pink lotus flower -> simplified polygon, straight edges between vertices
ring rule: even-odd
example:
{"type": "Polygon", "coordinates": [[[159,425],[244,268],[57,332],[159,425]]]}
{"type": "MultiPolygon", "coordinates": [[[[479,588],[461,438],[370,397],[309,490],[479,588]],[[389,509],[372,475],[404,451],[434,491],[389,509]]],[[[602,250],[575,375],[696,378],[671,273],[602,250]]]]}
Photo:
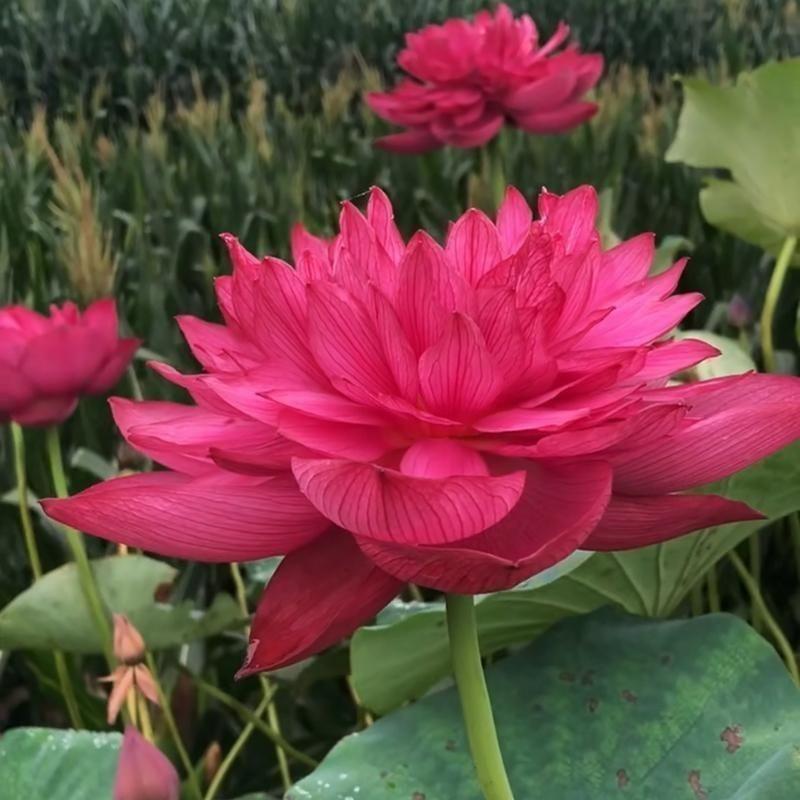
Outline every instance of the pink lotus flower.
{"type": "Polygon", "coordinates": [[[111,389],[125,370],[139,344],[137,339],[119,339],[115,301],[107,299],[94,302],[81,314],[73,303],[67,302],[61,307],[51,306],[49,318],[22,306],[8,306],[0,309],[0,422],[11,420],[23,425],[44,426],[60,423],[74,411],[80,396],[87,394],[101,394],[111,389]]]}
{"type": "Polygon", "coordinates": [[[176,770],[167,757],[154,745],[143,738],[136,728],[127,725],[124,733],[113,791],[113,800],[180,800],[180,781],[176,770]]]}
{"type": "Polygon", "coordinates": [[[391,91],[369,93],[366,101],[377,115],[408,130],[381,138],[376,145],[400,153],[420,153],[446,145],[467,148],[479,146],[493,138],[507,122],[534,134],[564,133],[591,118],[597,110],[597,105],[581,98],[598,82],[604,63],[600,54],[581,54],[575,46],[556,52],[569,36],[569,27],[562,22],[548,42],[539,47],[537,27],[528,14],[515,19],[507,5],[501,3],[493,14],[483,10],[470,21],[452,18],[442,25],[430,25],[406,36],[406,47],[398,55],[398,63],[410,76],[391,91]]]}
{"type": "Polygon", "coordinates": [[[495,221],[472,209],[451,226],[444,248],[422,231],[404,243],[385,194],[373,189],[365,215],[345,202],[337,238],[328,243],[297,227],[292,237],[295,268],[275,258],[256,259],[230,235],[225,236],[235,271],[215,284],[224,325],[181,316],[179,324],[205,373],[185,376],[164,365],[154,366],[167,379],[187,389],[196,405],[113,400],[114,417],[129,443],[170,470],[113,479],[69,499],[45,501],[50,516],[96,535],[168,556],[214,562],[239,561],[286,554],[257,608],[245,673],[281,666],[329,646],[372,617],[409,581],[446,592],[479,593],[506,589],[563,559],[576,549],[617,550],[651,544],[706,526],[759,517],[748,506],[718,496],[682,493],[741,469],[800,437],[800,379],[750,374],[689,385],[668,385],[668,378],[719,352],[703,342],[665,338],[701,296],[674,293],[685,262],[649,279],[654,237],[647,233],[603,251],[596,227],[597,197],[590,186],[560,196],[543,192],[537,222],[520,193],[510,188],[495,221]]]}

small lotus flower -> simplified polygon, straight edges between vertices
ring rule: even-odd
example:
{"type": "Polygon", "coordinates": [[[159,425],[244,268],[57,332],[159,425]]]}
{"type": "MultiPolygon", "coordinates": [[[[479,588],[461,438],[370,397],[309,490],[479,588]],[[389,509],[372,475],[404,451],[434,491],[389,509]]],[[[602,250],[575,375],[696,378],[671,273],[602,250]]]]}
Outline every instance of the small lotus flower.
{"type": "Polygon", "coordinates": [[[124,733],[113,791],[113,800],[180,800],[180,781],[177,771],[169,760],[156,746],[149,742],[132,726],[127,726],[124,733]]]}
{"type": "Polygon", "coordinates": [[[430,25],[406,36],[406,47],[399,54],[398,63],[410,76],[391,91],[368,93],[367,102],[377,115],[408,130],[381,138],[375,143],[384,149],[405,153],[420,153],[446,145],[474,148],[491,140],[506,123],[536,134],[563,133],[591,118],[597,111],[597,105],[582,98],[598,81],[604,64],[600,54],[581,54],[573,44],[558,52],[569,35],[569,27],[561,22],[550,39],[540,46],[536,25],[528,14],[515,19],[508,6],[500,3],[495,12],[481,11],[471,21],[453,18],[440,25],[430,25]]]}
{"type": "Polygon", "coordinates": [[[210,562],[241,561],[285,554],[256,611],[244,674],[292,663],[335,643],[376,614],[408,582],[450,593],[475,594],[507,589],[580,550],[621,550],[660,542],[698,529],[761,516],[740,501],[685,491],[721,479],[800,438],[800,379],[753,373],[672,386],[669,379],[720,351],[700,340],[670,338],[670,333],[702,297],[675,293],[686,260],[651,278],[655,239],[645,233],[606,250],[597,231],[598,200],[588,185],[560,196],[544,191],[538,201],[538,220],[520,193],[510,188],[495,221],[473,208],[452,224],[443,247],[424,231],[405,242],[394,224],[392,207],[383,192],[373,189],[365,214],[346,202],[336,239],[323,242],[297,227],[292,238],[295,267],[275,258],[258,259],[226,235],[234,275],[218,279],[216,288],[224,325],[181,316],[179,324],[205,373],[187,376],[157,364],[160,374],[189,391],[195,405],[113,400],[114,417],[129,443],[168,470],[116,478],[68,499],[44,501],[47,514],[91,534],[168,556],[210,562]]]}
{"type": "Polygon", "coordinates": [[[128,365],[139,343],[137,339],[119,338],[116,308],[113,299],[103,299],[92,304],[81,314],[75,305],[69,301],[60,307],[53,305],[47,317],[22,306],[8,306],[0,309],[0,422],[11,420],[28,426],[47,426],[60,423],[72,414],[81,395],[105,393],[114,386],[128,365]]]}
{"type": "Polygon", "coordinates": [[[112,689],[108,699],[107,722],[113,725],[122,706],[130,694],[139,692],[155,704],[159,703],[158,691],[152,674],[144,663],[146,650],[144,641],[141,635],[126,616],[121,614],[114,614],[113,647],[115,658],[122,663],[110,675],[100,680],[112,683],[112,689]]]}

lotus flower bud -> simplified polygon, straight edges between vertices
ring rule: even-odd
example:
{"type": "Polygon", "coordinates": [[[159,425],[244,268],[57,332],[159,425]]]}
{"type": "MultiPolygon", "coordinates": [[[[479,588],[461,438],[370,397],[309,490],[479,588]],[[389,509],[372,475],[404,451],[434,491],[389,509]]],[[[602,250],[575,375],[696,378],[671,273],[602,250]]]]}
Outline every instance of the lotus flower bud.
{"type": "Polygon", "coordinates": [[[126,616],[122,614],[114,614],[113,648],[116,659],[123,664],[130,666],[141,663],[144,659],[146,650],[144,641],[141,635],[126,616]]]}
{"type": "Polygon", "coordinates": [[[132,726],[127,726],[124,734],[113,791],[113,800],[180,800],[180,782],[178,774],[171,762],[156,746],[149,742],[132,726]]]}

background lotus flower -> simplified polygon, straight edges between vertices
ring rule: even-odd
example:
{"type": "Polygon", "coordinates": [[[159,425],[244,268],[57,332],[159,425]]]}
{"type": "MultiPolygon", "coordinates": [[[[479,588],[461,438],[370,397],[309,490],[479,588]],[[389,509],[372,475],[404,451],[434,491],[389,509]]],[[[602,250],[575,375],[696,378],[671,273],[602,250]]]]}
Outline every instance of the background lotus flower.
{"type": "Polygon", "coordinates": [[[702,298],[696,294],[674,294],[685,261],[649,279],[654,237],[646,233],[604,251],[596,228],[597,198],[592,187],[581,187],[563,196],[542,192],[537,221],[520,193],[510,188],[494,223],[480,211],[469,210],[451,226],[444,247],[420,231],[406,244],[394,224],[391,205],[381,190],[372,190],[365,216],[350,203],[343,204],[338,237],[328,243],[298,228],[292,234],[295,268],[275,258],[257,259],[227,234],[234,271],[215,284],[224,325],[183,316],[178,322],[205,373],[185,376],[164,365],[154,366],[167,379],[187,389],[196,405],[113,400],[115,419],[129,443],[170,470],[114,479],[69,499],[44,502],[50,516],[114,541],[172,556],[203,561],[237,561],[286,554],[256,610],[245,673],[290,663],[330,645],[373,616],[408,580],[446,592],[469,594],[505,589],[565,558],[576,549],[605,550],[642,546],[711,525],[758,517],[748,506],[718,496],[682,493],[741,469],[800,437],[800,380],[781,376],[750,374],[687,385],[668,385],[669,377],[719,352],[705,342],[665,337],[702,298]]]}
{"type": "Polygon", "coordinates": [[[87,394],[101,394],[111,389],[125,370],[139,344],[138,339],[119,339],[116,309],[113,299],[103,299],[92,304],[81,314],[75,305],[69,301],[60,307],[51,305],[49,318],[22,306],[8,306],[0,309],[0,421],[12,420],[23,425],[53,425],[61,422],[73,412],[80,396],[87,394]]]}
{"type": "Polygon", "coordinates": [[[144,739],[135,727],[127,726],[123,738],[113,792],[113,800],[180,800],[180,782],[178,774],[171,762],[156,746],[144,739]]]}
{"type": "Polygon", "coordinates": [[[493,138],[507,121],[528,132],[539,134],[563,133],[591,118],[598,107],[582,98],[598,81],[604,64],[601,54],[581,54],[574,45],[557,52],[569,35],[569,27],[561,22],[552,37],[540,47],[536,25],[528,14],[515,19],[507,5],[500,3],[494,14],[483,10],[471,20],[451,19],[441,25],[430,25],[406,36],[406,45],[396,61],[410,76],[389,92],[371,92],[366,100],[377,115],[408,130],[379,139],[377,145],[389,150],[406,153],[421,153],[447,144],[459,147],[478,147],[493,138]]]}

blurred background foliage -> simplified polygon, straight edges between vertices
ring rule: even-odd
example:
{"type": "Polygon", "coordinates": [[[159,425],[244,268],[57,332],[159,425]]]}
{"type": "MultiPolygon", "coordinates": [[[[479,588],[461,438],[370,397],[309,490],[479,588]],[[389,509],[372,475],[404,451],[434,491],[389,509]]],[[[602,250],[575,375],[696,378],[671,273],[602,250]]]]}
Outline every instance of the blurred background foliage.
{"type": "MultiPolygon", "coordinates": [[[[194,370],[171,317],[180,312],[216,319],[212,278],[229,270],[217,234],[232,231],[254,252],[288,256],[289,227],[299,219],[317,234],[333,232],[340,202],[380,185],[390,194],[403,232],[422,226],[441,234],[467,202],[469,177],[479,169],[477,153],[449,149],[414,159],[373,150],[371,141],[388,129],[363,105],[363,93],[395,81],[394,57],[407,30],[486,6],[475,0],[88,0],[5,0],[0,6],[0,304],[20,302],[40,308],[55,300],[116,294],[125,328],[144,340],[145,355],[194,370]]],[[[699,172],[663,160],[674,135],[681,101],[677,74],[703,74],[718,83],[745,68],[800,52],[800,10],[795,0],[514,0],[513,10],[533,13],[544,39],[566,18],[583,49],[604,52],[607,68],[596,94],[602,110],[592,122],[566,137],[536,138],[508,130],[500,142],[508,180],[532,198],[542,185],[559,192],[588,181],[604,191],[604,222],[622,237],[649,230],[690,240],[693,256],[684,284],[709,298],[689,321],[689,327],[705,327],[715,306],[733,298],[758,312],[771,267],[760,251],[704,223],[698,204],[699,172]]],[[[346,674],[346,653],[340,649],[317,661],[280,701],[288,737],[320,754],[355,721],[346,688],[318,678],[346,674]]],[[[110,463],[109,468],[142,466],[118,441],[103,400],[86,400],[65,429],[73,488],[94,483],[103,471],[97,453],[110,463]]],[[[13,660],[4,677],[12,688],[0,698],[0,727],[18,721],[48,722],[47,681],[30,680],[47,667],[33,656],[13,660]],[[43,699],[20,694],[43,691],[43,699]]],[[[10,469],[3,469],[0,493],[0,606],[30,584],[14,507],[10,469]]],[[[212,598],[218,589],[232,589],[223,569],[188,565],[175,589],[175,597],[212,598]]],[[[204,715],[193,751],[235,735],[231,720],[189,690],[185,700],[204,715]]],[[[208,642],[201,659],[226,686],[242,652],[241,639],[208,642]]],[[[797,350],[794,327],[800,284],[794,277],[785,291],[776,328],[778,347],[797,350]]],[[[120,393],[172,398],[174,390],[139,363],[120,393]]],[[[31,481],[37,494],[49,494],[41,440],[32,431],[28,437],[31,481]]],[[[64,559],[42,522],[46,568],[64,559]]],[[[263,764],[263,744],[244,758],[263,764]]],[[[254,687],[229,688],[244,702],[254,687]]],[[[93,555],[104,553],[105,544],[92,540],[93,555]]],[[[9,465],[8,447],[0,451],[0,464],[9,465]]],[[[262,580],[253,578],[254,598],[262,580]]]]}

